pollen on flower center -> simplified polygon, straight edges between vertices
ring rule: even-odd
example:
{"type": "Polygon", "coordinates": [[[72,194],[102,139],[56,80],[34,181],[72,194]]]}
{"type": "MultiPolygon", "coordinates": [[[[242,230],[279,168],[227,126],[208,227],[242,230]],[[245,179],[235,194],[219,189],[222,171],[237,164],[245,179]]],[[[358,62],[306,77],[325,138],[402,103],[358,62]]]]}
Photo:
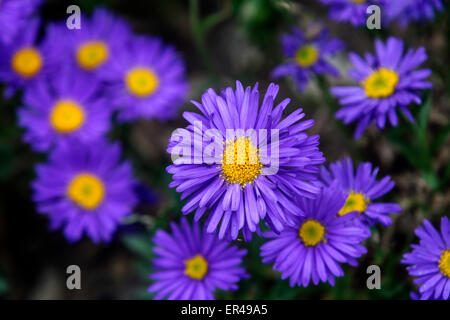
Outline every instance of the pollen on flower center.
{"type": "Polygon", "coordinates": [[[372,98],[385,98],[391,96],[394,92],[397,84],[399,80],[398,74],[394,71],[389,69],[381,68],[375,71],[362,82],[362,86],[364,87],[366,95],[372,98]]]}
{"type": "Polygon", "coordinates": [[[251,183],[261,174],[261,170],[263,166],[260,161],[258,148],[253,145],[249,138],[244,137],[240,137],[234,140],[226,142],[226,146],[224,152],[221,166],[222,170],[222,176],[224,180],[232,184],[237,183],[244,187],[249,183],[251,183]]]}
{"type": "Polygon", "coordinates": [[[154,93],[158,89],[159,85],[159,79],[155,72],[154,72],[148,68],[138,67],[140,68],[135,68],[129,71],[126,75],[125,80],[127,88],[131,93],[137,96],[141,97],[145,97],[150,95],[154,93]]]}
{"type": "Polygon", "coordinates": [[[185,265],[185,269],[184,274],[188,276],[193,279],[200,280],[202,280],[206,274],[208,270],[208,264],[207,262],[202,255],[198,254],[193,257],[189,259],[184,261],[185,265]]]}
{"type": "Polygon", "coordinates": [[[298,64],[303,67],[309,67],[313,65],[317,62],[319,56],[319,52],[317,48],[313,45],[305,45],[298,49],[295,54],[295,59],[298,64]]]}
{"type": "Polygon", "coordinates": [[[106,61],[109,55],[109,50],[107,44],[102,41],[89,41],[81,45],[80,45],[76,53],[76,59],[79,65],[84,69],[88,70],[92,70],[96,68],[102,64],[106,61]]]}
{"type": "Polygon", "coordinates": [[[353,191],[351,191],[345,202],[344,206],[342,207],[338,213],[339,216],[342,216],[346,214],[351,212],[355,212],[355,211],[360,213],[365,211],[369,202],[369,199],[365,197],[362,193],[357,193],[353,191]]]}
{"type": "Polygon", "coordinates": [[[100,205],[104,198],[105,194],[105,190],[104,185],[100,178],[92,174],[82,173],[75,176],[69,184],[67,191],[68,197],[78,205],[85,209],[92,210],[96,208],[100,205]]]}
{"type": "Polygon", "coordinates": [[[69,133],[74,131],[78,129],[83,125],[85,117],[84,113],[83,108],[76,103],[72,101],[68,100],[63,100],[56,103],[52,110],[50,116],[50,120],[51,124],[55,130],[61,133],[69,133]]]}
{"type": "Polygon", "coordinates": [[[319,222],[315,220],[308,220],[304,222],[300,228],[299,232],[299,236],[306,247],[307,246],[315,246],[319,243],[324,240],[325,231],[325,227],[319,222]]]}
{"type": "Polygon", "coordinates": [[[439,267],[442,274],[449,278],[450,278],[450,250],[444,250],[442,254],[439,263],[439,267]]]}
{"type": "Polygon", "coordinates": [[[42,57],[39,51],[32,47],[26,47],[28,48],[23,48],[19,50],[12,56],[11,65],[13,70],[18,74],[25,78],[31,78],[41,70],[42,66],[42,57]]]}

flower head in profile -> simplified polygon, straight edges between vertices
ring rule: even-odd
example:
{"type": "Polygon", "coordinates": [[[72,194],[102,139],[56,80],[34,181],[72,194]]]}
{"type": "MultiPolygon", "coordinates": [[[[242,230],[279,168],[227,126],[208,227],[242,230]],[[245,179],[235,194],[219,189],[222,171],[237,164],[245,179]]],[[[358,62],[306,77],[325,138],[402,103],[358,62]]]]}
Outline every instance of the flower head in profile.
{"type": "Polygon", "coordinates": [[[212,300],[215,289],[228,290],[236,290],[238,282],[248,276],[242,264],[243,258],[246,254],[246,250],[230,245],[227,241],[218,239],[217,235],[208,234],[198,223],[189,224],[183,217],[180,224],[171,223],[172,235],[162,230],[157,230],[153,240],[155,244],[153,251],[156,256],[153,260],[154,272],[149,276],[154,282],[147,290],[155,294],[154,299],[185,300],[212,300]]]}
{"type": "Polygon", "coordinates": [[[375,45],[376,51],[375,55],[367,53],[364,59],[351,52],[349,56],[354,68],[348,73],[359,84],[355,86],[340,86],[331,88],[333,95],[337,97],[342,107],[336,114],[336,118],[341,119],[347,124],[357,121],[355,138],[359,138],[367,127],[375,122],[379,129],[384,129],[387,119],[393,127],[398,124],[397,110],[399,110],[411,121],[415,121],[407,107],[412,103],[421,104],[420,92],[431,87],[431,83],[425,80],[432,72],[428,69],[416,69],[428,58],[424,48],[404,50],[404,44],[402,40],[391,37],[384,43],[380,40],[376,40],[375,45]]]}
{"type": "Polygon", "coordinates": [[[406,27],[409,23],[414,22],[421,22],[434,19],[437,12],[444,10],[444,6],[442,0],[404,0],[400,1],[391,1],[387,3],[388,15],[389,20],[397,20],[401,26],[406,27]]]}
{"type": "Polygon", "coordinates": [[[196,222],[208,211],[207,232],[219,231],[219,238],[228,237],[236,239],[241,229],[246,240],[250,240],[252,232],[256,232],[259,222],[263,219],[277,232],[282,230],[285,224],[293,223],[292,217],[301,214],[293,202],[296,197],[314,197],[320,190],[310,182],[317,179],[318,165],[324,162],[324,158],[319,149],[319,136],[310,136],[303,131],[314,125],[314,120],[301,121],[305,115],[300,108],[283,119],[281,115],[291,99],[286,99],[274,106],[279,87],[274,84],[270,84],[263,99],[260,103],[258,86],[244,88],[238,80],[234,91],[230,86],[218,94],[211,88],[203,95],[201,103],[193,102],[202,114],[187,112],[182,115],[190,124],[186,129],[179,129],[172,135],[168,149],[173,158],[181,153],[183,156],[174,160],[174,164],[166,169],[174,177],[169,186],[181,193],[181,199],[188,199],[182,210],[184,215],[194,211],[196,222]]]}
{"type": "Polygon", "coordinates": [[[419,285],[419,295],[413,294],[412,297],[424,300],[432,299],[441,300],[450,300],[450,222],[448,217],[442,217],[439,233],[428,220],[424,220],[423,226],[418,227],[414,233],[420,238],[419,244],[412,244],[412,252],[403,255],[402,263],[408,265],[407,269],[410,275],[415,277],[414,283],[419,285]]]}
{"type": "Polygon", "coordinates": [[[275,68],[272,72],[272,76],[276,78],[283,76],[289,76],[293,78],[299,90],[303,91],[306,87],[312,75],[315,74],[319,75],[324,74],[329,74],[335,76],[339,75],[339,71],[326,60],[331,57],[344,48],[343,43],[338,39],[329,37],[327,30],[323,30],[312,38],[308,39],[299,28],[293,28],[291,33],[283,35],[281,39],[284,53],[289,61],[275,68]]]}
{"type": "Polygon", "coordinates": [[[368,162],[360,164],[355,170],[351,158],[347,158],[330,164],[328,167],[322,166],[319,180],[321,185],[327,187],[337,182],[338,186],[348,193],[345,203],[339,211],[337,215],[343,216],[356,211],[362,222],[369,226],[380,223],[386,226],[391,225],[392,221],[389,214],[393,214],[400,213],[402,209],[399,204],[393,203],[375,202],[375,200],[392,190],[395,184],[388,175],[379,180],[376,179],[378,168],[373,168],[371,163],[368,162]]]}
{"type": "MultiPolygon", "coordinates": [[[[383,6],[386,0],[318,0],[329,7],[329,17],[334,20],[340,22],[348,22],[355,26],[365,26],[368,16],[367,12],[367,8],[372,5],[377,5],[383,8],[383,6]]],[[[400,2],[402,0],[394,0],[400,2]]]]}
{"type": "Polygon", "coordinates": [[[185,66],[183,61],[172,47],[165,44],[159,39],[141,36],[132,38],[127,49],[119,51],[107,69],[101,70],[99,76],[109,84],[109,92],[115,107],[119,109],[119,119],[126,121],[135,120],[139,118],[155,118],[165,120],[173,118],[187,96],[188,86],[185,73],[185,66]]]}
{"type": "Polygon", "coordinates": [[[42,2],[42,0],[2,0],[0,3],[0,44],[8,45],[14,40],[19,33],[24,32],[24,28],[28,28],[29,18],[30,20],[38,7],[42,2]]]}
{"type": "Polygon", "coordinates": [[[335,184],[330,187],[322,189],[322,193],[315,199],[309,199],[303,198],[299,200],[299,208],[305,214],[295,218],[295,225],[287,227],[279,235],[271,231],[264,233],[264,237],[270,239],[261,248],[261,254],[264,263],[274,263],[273,269],[282,273],[282,279],[289,278],[291,288],[296,285],[306,287],[312,282],[315,286],[320,282],[328,282],[333,286],[336,278],[345,275],[340,264],[346,263],[356,267],[358,258],[367,251],[361,242],[371,234],[366,227],[361,224],[354,223],[355,213],[351,213],[347,215],[337,215],[344,204],[347,195],[335,184]]]}
{"type": "Polygon", "coordinates": [[[111,145],[100,140],[94,143],[84,144],[77,142],[61,145],[51,153],[47,163],[38,165],[36,169],[37,177],[32,185],[34,202],[36,203],[38,212],[49,217],[51,229],[62,229],[67,240],[71,242],[77,241],[85,234],[89,236],[93,242],[106,242],[110,241],[115,231],[123,218],[131,213],[136,202],[136,198],[133,191],[134,181],[131,165],[127,162],[121,162],[121,150],[118,144],[111,145]]]}
{"type": "Polygon", "coordinates": [[[106,133],[110,126],[111,109],[107,100],[101,95],[99,82],[75,68],[64,66],[52,77],[35,82],[26,89],[23,100],[25,106],[19,109],[18,113],[19,123],[25,130],[24,138],[36,151],[47,151],[51,148],[62,143],[72,143],[73,139],[77,139],[85,143],[96,141],[106,133]]]}

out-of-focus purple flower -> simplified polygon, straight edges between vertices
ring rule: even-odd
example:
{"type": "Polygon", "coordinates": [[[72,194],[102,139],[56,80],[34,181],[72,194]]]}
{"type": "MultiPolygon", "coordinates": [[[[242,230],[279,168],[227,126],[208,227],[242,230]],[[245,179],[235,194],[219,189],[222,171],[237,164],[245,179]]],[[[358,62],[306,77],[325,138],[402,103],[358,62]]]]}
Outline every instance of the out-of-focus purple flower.
{"type": "Polygon", "coordinates": [[[337,182],[338,186],[348,193],[348,196],[345,203],[339,211],[340,216],[346,215],[352,212],[357,212],[359,217],[363,223],[369,226],[380,223],[387,227],[393,223],[388,214],[393,214],[400,213],[402,209],[397,203],[391,203],[373,202],[378,198],[389,192],[396,185],[389,176],[385,176],[380,180],[376,180],[378,168],[374,168],[370,162],[362,163],[354,170],[352,159],[348,158],[332,163],[328,167],[322,166],[319,180],[321,185],[327,187],[337,182]]]}
{"type": "MultiPolygon", "coordinates": [[[[384,10],[385,0],[318,0],[329,7],[329,17],[334,20],[340,22],[348,22],[355,26],[365,26],[367,19],[369,16],[366,11],[369,6],[373,5],[377,5],[381,7],[381,10],[384,10]]],[[[395,0],[394,1],[400,2],[403,0],[395,0]]]]}
{"type": "Polygon", "coordinates": [[[320,282],[328,282],[333,286],[336,278],[345,275],[339,263],[347,263],[353,266],[357,265],[356,259],[368,251],[361,243],[370,233],[364,225],[352,223],[357,213],[351,213],[341,216],[337,214],[346,201],[347,194],[335,184],[329,188],[322,189],[322,193],[315,199],[309,199],[303,198],[299,200],[299,208],[305,216],[295,218],[295,225],[287,227],[279,234],[272,232],[267,232],[263,235],[270,240],[261,247],[261,254],[264,263],[274,263],[273,269],[282,273],[282,279],[289,278],[291,288],[296,285],[307,287],[312,281],[315,286],[320,282]]]}
{"type": "Polygon", "coordinates": [[[8,45],[15,39],[18,34],[28,32],[28,24],[30,19],[43,0],[0,0],[0,44],[8,45]]]}
{"type": "Polygon", "coordinates": [[[133,37],[128,46],[127,50],[118,51],[108,67],[101,70],[99,74],[100,78],[109,84],[109,92],[115,107],[119,109],[119,119],[123,121],[135,120],[141,118],[166,120],[174,117],[187,95],[188,85],[185,75],[185,67],[183,61],[171,46],[165,45],[159,38],[133,37]]]}
{"type": "Polygon", "coordinates": [[[326,60],[337,53],[344,48],[343,42],[336,38],[330,38],[327,30],[322,30],[318,35],[308,40],[299,28],[293,28],[291,33],[283,35],[281,39],[284,53],[289,61],[275,68],[272,72],[272,76],[276,78],[284,76],[289,76],[293,78],[299,90],[303,91],[306,87],[310,79],[313,74],[330,74],[334,76],[339,76],[339,71],[326,60]]]}
{"type": "Polygon", "coordinates": [[[275,231],[281,231],[285,224],[293,224],[293,217],[302,213],[293,202],[296,197],[313,197],[321,190],[310,182],[316,180],[319,170],[318,165],[324,162],[323,154],[319,150],[319,136],[308,136],[304,131],[314,125],[314,120],[299,121],[306,115],[299,108],[281,121],[282,114],[291,99],[286,99],[274,107],[274,101],[280,87],[271,83],[260,105],[258,85],[244,89],[241,83],[236,81],[236,91],[229,87],[221,91],[220,96],[211,88],[202,96],[202,104],[192,101],[202,114],[186,112],[182,115],[190,123],[186,129],[179,129],[171,138],[168,149],[169,153],[178,155],[178,148],[197,150],[190,158],[185,153],[166,169],[174,177],[169,186],[176,188],[182,199],[189,198],[182,210],[183,215],[195,211],[196,222],[208,211],[207,232],[219,231],[219,239],[225,237],[235,239],[241,229],[245,239],[249,240],[263,218],[275,231]],[[178,132],[183,134],[181,141],[178,132]]]}
{"type": "Polygon", "coordinates": [[[432,84],[425,80],[431,73],[431,69],[416,69],[428,58],[424,48],[404,50],[404,44],[402,40],[390,37],[385,44],[380,40],[376,40],[375,44],[376,54],[367,53],[364,59],[354,53],[350,53],[349,56],[354,68],[348,72],[352,78],[360,84],[356,86],[346,86],[332,87],[331,92],[336,96],[343,107],[336,114],[336,118],[341,119],[347,124],[358,121],[355,133],[355,138],[360,138],[366,127],[375,122],[379,129],[384,129],[387,118],[392,126],[396,126],[398,122],[397,110],[401,111],[411,122],[415,121],[407,107],[412,103],[421,104],[420,94],[422,90],[431,88],[432,84]]]}
{"type": "Polygon", "coordinates": [[[172,236],[162,230],[157,230],[153,240],[155,244],[153,251],[157,256],[153,260],[154,271],[149,278],[155,281],[147,290],[156,294],[154,299],[185,300],[207,300],[214,299],[213,293],[216,289],[227,290],[236,290],[238,281],[249,276],[241,265],[243,258],[246,254],[246,250],[233,246],[223,240],[219,240],[217,236],[209,234],[196,223],[192,226],[182,217],[180,226],[171,222],[172,236]]]}
{"type": "Polygon", "coordinates": [[[108,130],[110,126],[110,117],[112,112],[108,100],[103,97],[100,91],[101,87],[95,79],[75,68],[64,66],[52,76],[33,83],[26,89],[23,100],[24,106],[18,110],[19,124],[25,129],[24,140],[29,143],[37,151],[47,151],[51,148],[62,143],[72,143],[75,138],[86,144],[95,141],[102,137],[108,130]]]}
{"type": "Polygon", "coordinates": [[[444,8],[442,0],[399,0],[397,1],[389,1],[386,5],[389,20],[397,20],[401,26],[405,27],[411,22],[421,22],[434,19],[437,11],[443,11],[444,8]]]}
{"type": "Polygon", "coordinates": [[[434,299],[439,300],[450,300],[450,220],[446,217],[441,217],[440,234],[428,220],[424,220],[423,226],[418,227],[414,233],[420,238],[420,243],[411,245],[413,251],[403,255],[402,263],[408,265],[407,269],[410,275],[415,277],[414,283],[420,285],[419,290],[419,294],[412,295],[412,298],[424,300],[434,299]]]}
{"type": "Polygon", "coordinates": [[[131,213],[136,202],[136,198],[133,189],[134,181],[131,165],[127,162],[120,162],[121,156],[121,148],[118,144],[110,145],[103,141],[99,141],[87,144],[82,144],[77,142],[61,145],[51,153],[48,163],[38,165],[36,169],[37,179],[32,183],[33,197],[39,213],[46,215],[50,218],[50,229],[62,228],[65,236],[69,242],[78,241],[84,233],[90,237],[93,242],[109,242],[122,219],[131,213]]]}

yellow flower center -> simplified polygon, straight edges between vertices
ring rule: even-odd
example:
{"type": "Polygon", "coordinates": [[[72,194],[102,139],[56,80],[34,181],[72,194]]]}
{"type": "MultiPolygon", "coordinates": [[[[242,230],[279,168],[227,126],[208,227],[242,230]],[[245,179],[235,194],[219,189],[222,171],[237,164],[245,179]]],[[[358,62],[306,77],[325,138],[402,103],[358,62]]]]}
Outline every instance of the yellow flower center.
{"type": "Polygon", "coordinates": [[[305,45],[298,49],[295,54],[295,59],[298,64],[303,67],[309,67],[315,64],[317,61],[319,57],[319,52],[318,50],[315,46],[311,45],[305,45]]]}
{"type": "Polygon", "coordinates": [[[370,200],[367,198],[361,193],[356,193],[353,191],[351,191],[345,202],[344,206],[342,207],[338,213],[339,216],[342,216],[348,213],[357,211],[357,212],[361,213],[365,211],[370,200]]]}
{"type": "Polygon", "coordinates": [[[189,259],[184,261],[186,267],[185,268],[184,274],[188,276],[193,279],[199,280],[203,279],[208,270],[208,264],[206,260],[204,259],[202,255],[199,254],[189,259]]]}
{"type": "Polygon", "coordinates": [[[17,51],[12,57],[11,64],[14,71],[21,76],[25,78],[30,78],[37,74],[41,70],[42,66],[42,57],[40,53],[37,49],[30,47],[26,47],[28,48],[23,48],[17,51]]]}
{"type": "Polygon", "coordinates": [[[68,187],[67,193],[68,197],[72,200],[79,206],[85,209],[92,210],[96,208],[100,205],[104,198],[105,194],[105,190],[103,182],[97,176],[90,174],[83,173],[76,176],[70,183],[68,187]]]}
{"type": "Polygon", "coordinates": [[[79,65],[84,69],[89,70],[93,70],[105,62],[108,58],[109,54],[109,50],[107,44],[102,41],[89,41],[81,45],[80,45],[76,53],[76,59],[79,65]]]}
{"type": "Polygon", "coordinates": [[[394,92],[399,79],[398,75],[395,71],[383,68],[381,68],[375,71],[362,82],[362,86],[364,87],[366,95],[372,98],[385,98],[391,96],[394,92]]]}
{"type": "Polygon", "coordinates": [[[56,103],[50,115],[50,120],[51,124],[56,131],[60,133],[69,133],[74,131],[78,129],[83,125],[85,117],[84,112],[81,106],[74,102],[69,100],[63,100],[56,103]]]}
{"type": "Polygon", "coordinates": [[[445,250],[447,251],[443,251],[439,263],[439,267],[442,274],[450,278],[450,250],[445,250]]]}
{"type": "Polygon", "coordinates": [[[351,2],[358,3],[363,3],[367,1],[365,0],[351,0],[351,2]]]}
{"type": "Polygon", "coordinates": [[[322,224],[315,220],[308,220],[304,222],[300,228],[299,232],[299,236],[303,242],[305,246],[315,246],[323,240],[324,240],[325,230],[325,228],[322,224]]]}
{"type": "Polygon", "coordinates": [[[252,183],[261,173],[262,164],[260,161],[258,148],[253,145],[249,138],[244,137],[240,137],[235,140],[226,142],[226,146],[224,152],[221,166],[223,179],[231,184],[238,183],[244,188],[248,183],[252,183]]]}
{"type": "Polygon", "coordinates": [[[150,95],[154,93],[157,89],[159,85],[159,80],[157,75],[151,70],[147,68],[135,68],[127,73],[125,80],[128,90],[133,94],[139,97],[145,97],[150,95]]]}

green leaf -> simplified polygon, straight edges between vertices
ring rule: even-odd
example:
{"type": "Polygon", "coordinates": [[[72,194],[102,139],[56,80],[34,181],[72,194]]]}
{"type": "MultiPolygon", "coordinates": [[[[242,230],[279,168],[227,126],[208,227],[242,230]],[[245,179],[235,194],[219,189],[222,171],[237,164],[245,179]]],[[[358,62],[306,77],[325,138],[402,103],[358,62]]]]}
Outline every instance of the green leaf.
{"type": "Polygon", "coordinates": [[[149,260],[152,256],[152,246],[149,235],[147,234],[137,234],[135,235],[128,235],[123,237],[123,241],[127,248],[134,253],[139,257],[143,259],[149,260]]]}

